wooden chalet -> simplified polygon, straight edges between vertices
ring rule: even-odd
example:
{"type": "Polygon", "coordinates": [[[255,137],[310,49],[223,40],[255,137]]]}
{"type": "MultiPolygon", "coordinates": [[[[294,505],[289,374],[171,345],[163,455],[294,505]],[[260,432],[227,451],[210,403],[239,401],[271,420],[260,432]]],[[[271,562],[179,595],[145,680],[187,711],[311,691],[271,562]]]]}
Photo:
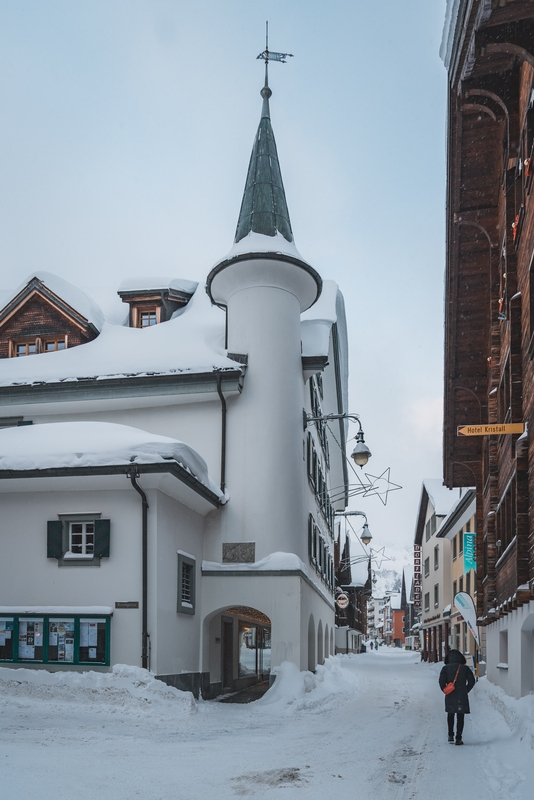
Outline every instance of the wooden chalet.
{"type": "Polygon", "coordinates": [[[488,675],[517,697],[530,685],[534,689],[534,654],[524,656],[530,666],[513,676],[512,655],[521,663],[521,632],[534,625],[534,427],[534,18],[534,3],[530,0],[450,0],[441,53],[449,73],[448,167],[445,338],[444,479],[448,488],[476,486],[477,568],[477,610],[480,626],[496,625],[494,638],[488,634],[488,675]],[[526,422],[528,434],[457,436],[458,425],[526,422]]]}

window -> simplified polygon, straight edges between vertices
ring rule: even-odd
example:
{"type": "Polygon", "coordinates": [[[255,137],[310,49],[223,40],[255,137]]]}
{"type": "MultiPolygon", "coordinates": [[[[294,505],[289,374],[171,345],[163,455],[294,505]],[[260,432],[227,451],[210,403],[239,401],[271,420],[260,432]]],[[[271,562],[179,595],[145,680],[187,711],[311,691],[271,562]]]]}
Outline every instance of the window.
{"type": "Polygon", "coordinates": [[[457,556],[457,536],[454,536],[453,541],[452,539],[453,551],[453,560],[456,560],[457,556]]]}
{"type": "Polygon", "coordinates": [[[430,530],[430,520],[426,523],[425,527],[425,531],[426,541],[428,541],[429,540],[431,535],[430,530]]]}
{"type": "Polygon", "coordinates": [[[439,547],[437,544],[434,549],[434,570],[437,570],[439,567],[439,547]]]}
{"type": "Polygon", "coordinates": [[[469,571],[466,575],[466,591],[469,595],[471,592],[471,572],[469,571]]]}
{"type": "Polygon", "coordinates": [[[459,592],[463,592],[463,577],[462,575],[459,579],[459,592]]]}
{"type": "Polygon", "coordinates": [[[66,616],[53,615],[35,616],[19,616],[0,617],[0,661],[21,662],[109,665],[110,641],[110,617],[94,618],[80,615],[66,616]]]}
{"type": "Polygon", "coordinates": [[[429,565],[429,557],[427,557],[424,562],[424,576],[428,578],[430,570],[429,565]]]}
{"type": "Polygon", "coordinates": [[[157,318],[156,311],[154,308],[153,310],[145,311],[140,312],[139,317],[140,322],[139,327],[144,328],[156,325],[157,323],[157,318]]]}
{"type": "Polygon", "coordinates": [[[195,611],[195,559],[191,556],[178,550],[178,593],[177,612],[181,613],[193,615],[195,611]]]}
{"type": "Polygon", "coordinates": [[[463,531],[458,534],[459,544],[459,555],[462,555],[464,547],[463,546],[463,539],[464,539],[463,535],[463,531]]]}
{"type": "Polygon", "coordinates": [[[110,554],[110,519],[100,519],[100,513],[80,513],[76,514],[58,514],[59,520],[47,521],[47,558],[57,558],[59,566],[87,565],[100,566],[100,558],[108,558],[110,554]]]}
{"type": "Polygon", "coordinates": [[[38,353],[37,345],[37,341],[31,342],[16,343],[14,346],[14,352],[16,357],[22,357],[38,353]]]}
{"type": "Polygon", "coordinates": [[[453,584],[453,600],[457,593],[457,581],[454,581],[453,584]]]}
{"type": "Polygon", "coordinates": [[[437,608],[439,605],[439,584],[435,584],[437,585],[434,585],[434,608],[437,608]]]}
{"type": "Polygon", "coordinates": [[[430,608],[430,595],[427,591],[424,596],[424,608],[425,612],[428,612],[430,608]]]}
{"type": "Polygon", "coordinates": [[[89,522],[69,522],[69,551],[65,553],[65,557],[73,555],[80,555],[93,557],[94,553],[94,530],[95,528],[94,521],[89,522]]]}
{"type": "Polygon", "coordinates": [[[44,343],[44,352],[50,352],[57,351],[66,349],[67,344],[66,343],[66,338],[61,339],[47,340],[44,343]]]}
{"type": "Polygon", "coordinates": [[[501,664],[508,665],[508,630],[500,631],[499,638],[499,660],[501,664]]]}

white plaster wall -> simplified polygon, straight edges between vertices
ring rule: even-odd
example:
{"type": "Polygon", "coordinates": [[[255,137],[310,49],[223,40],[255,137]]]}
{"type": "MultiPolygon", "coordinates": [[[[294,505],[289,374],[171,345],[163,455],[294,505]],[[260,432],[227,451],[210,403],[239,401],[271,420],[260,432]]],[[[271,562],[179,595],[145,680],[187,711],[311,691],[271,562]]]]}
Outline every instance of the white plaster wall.
{"type": "MultiPolygon", "coordinates": [[[[227,608],[238,605],[252,607],[266,614],[271,621],[272,650],[271,654],[273,667],[280,665],[283,661],[291,661],[301,669],[307,669],[308,659],[307,647],[309,614],[313,613],[316,620],[316,631],[319,620],[323,618],[323,630],[326,623],[332,626],[335,614],[316,592],[298,576],[269,576],[253,575],[233,576],[221,575],[202,577],[202,609],[203,629],[202,652],[202,671],[210,671],[210,645],[212,662],[214,668],[213,657],[214,633],[209,631],[212,618],[227,608]]],[[[218,678],[211,677],[212,682],[218,678]]]]}
{"type": "Polygon", "coordinates": [[[526,604],[486,627],[486,650],[487,672],[488,679],[493,683],[501,687],[508,695],[518,698],[534,690],[534,600],[526,604]],[[502,663],[500,649],[500,632],[508,631],[508,669],[498,668],[497,664],[502,663]]]}
{"type": "Polygon", "coordinates": [[[242,395],[228,402],[227,483],[231,498],[220,517],[221,525],[220,540],[207,557],[211,560],[220,560],[220,542],[225,541],[256,541],[256,560],[260,559],[275,551],[294,552],[304,561],[307,557],[307,536],[303,519],[302,478],[302,373],[300,349],[300,305],[294,294],[277,288],[261,286],[235,292],[228,302],[229,346],[230,351],[248,354],[248,365],[242,395]]]}
{"type": "Polygon", "coordinates": [[[148,493],[150,506],[149,515],[154,514],[157,520],[157,532],[151,543],[149,564],[150,618],[150,630],[152,642],[152,670],[161,675],[199,671],[200,641],[200,575],[204,518],[162,493],[154,491],[148,493]],[[193,556],[196,561],[196,597],[195,614],[189,615],[177,612],[178,582],[178,549],[193,556]]]}
{"type": "MultiPolygon", "coordinates": [[[[0,605],[101,605],[114,607],[116,601],[141,601],[141,517],[139,497],[133,489],[124,491],[34,492],[3,494],[1,498],[0,535],[0,605]],[[101,559],[101,567],[79,566],[59,567],[57,560],[46,558],[47,520],[57,520],[57,514],[70,512],[100,512],[102,517],[111,519],[110,558],[101,559]]],[[[111,623],[111,663],[124,663],[141,666],[141,609],[115,610],[111,623]]]]}

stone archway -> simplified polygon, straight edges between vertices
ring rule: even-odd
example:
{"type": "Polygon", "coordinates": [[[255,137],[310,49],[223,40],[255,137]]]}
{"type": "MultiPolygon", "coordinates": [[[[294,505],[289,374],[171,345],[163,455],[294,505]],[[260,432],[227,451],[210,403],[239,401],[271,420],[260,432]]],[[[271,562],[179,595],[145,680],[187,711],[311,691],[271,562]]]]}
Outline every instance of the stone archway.
{"type": "Polygon", "coordinates": [[[314,672],[316,668],[316,653],[315,630],[315,624],[313,614],[310,615],[308,626],[308,670],[314,672]]]}

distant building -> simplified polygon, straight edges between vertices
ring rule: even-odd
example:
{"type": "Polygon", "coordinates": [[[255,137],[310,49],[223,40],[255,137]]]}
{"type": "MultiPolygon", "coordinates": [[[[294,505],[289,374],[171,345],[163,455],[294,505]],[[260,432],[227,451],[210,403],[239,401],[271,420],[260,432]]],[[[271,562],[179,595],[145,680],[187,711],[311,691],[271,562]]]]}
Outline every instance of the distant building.
{"type": "Polygon", "coordinates": [[[336,593],[336,614],[335,653],[359,653],[368,630],[367,621],[367,600],[371,592],[371,575],[370,560],[354,558],[351,555],[350,538],[347,533],[344,537],[341,531],[341,526],[338,522],[335,545],[336,593]],[[348,606],[343,602],[340,607],[338,599],[340,595],[348,597],[348,606]]]}
{"type": "Polygon", "coordinates": [[[423,656],[425,660],[442,661],[449,647],[449,622],[452,597],[450,541],[436,537],[438,530],[458,496],[458,493],[445,488],[440,479],[427,479],[423,481],[415,534],[415,545],[420,548],[420,558],[422,569],[422,606],[421,623],[423,656]]]}

